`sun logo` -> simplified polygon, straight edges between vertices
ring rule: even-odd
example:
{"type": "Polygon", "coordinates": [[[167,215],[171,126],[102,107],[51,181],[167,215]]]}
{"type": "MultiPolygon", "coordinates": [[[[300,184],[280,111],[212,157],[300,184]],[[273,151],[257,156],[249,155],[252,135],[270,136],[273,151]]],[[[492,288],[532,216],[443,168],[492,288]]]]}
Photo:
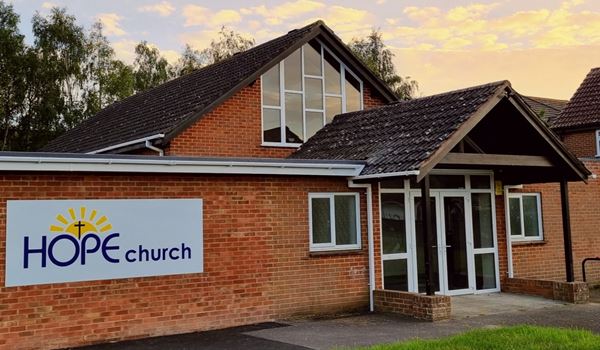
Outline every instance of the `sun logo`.
{"type": "Polygon", "coordinates": [[[55,217],[58,223],[50,226],[50,232],[62,232],[71,234],[75,236],[81,240],[81,236],[90,233],[103,233],[112,229],[112,225],[108,221],[107,217],[103,215],[96,220],[98,214],[96,210],[91,210],[88,217],[86,207],[79,207],[79,217],[73,207],[68,209],[68,220],[63,214],[59,214],[55,217]]]}

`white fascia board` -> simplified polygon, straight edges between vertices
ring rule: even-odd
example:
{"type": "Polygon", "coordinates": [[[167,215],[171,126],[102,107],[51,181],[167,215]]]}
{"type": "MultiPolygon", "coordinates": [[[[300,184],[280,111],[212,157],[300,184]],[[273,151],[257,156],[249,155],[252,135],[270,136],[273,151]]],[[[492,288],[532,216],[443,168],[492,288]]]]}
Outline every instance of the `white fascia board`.
{"type": "Polygon", "coordinates": [[[0,171],[80,172],[90,172],[147,173],[177,173],[200,174],[245,174],[270,175],[336,176],[353,177],[359,175],[365,165],[359,164],[329,163],[275,162],[208,160],[192,160],[156,159],[114,158],[54,157],[48,156],[34,157],[0,156],[0,171]]]}
{"type": "Polygon", "coordinates": [[[163,138],[166,136],[163,134],[156,134],[150,136],[125,142],[117,144],[100,149],[88,152],[85,154],[97,154],[124,147],[140,143],[145,143],[145,142],[157,139],[163,138]]]}
{"type": "Polygon", "coordinates": [[[412,170],[408,171],[396,172],[387,173],[375,174],[359,175],[353,178],[353,180],[373,179],[382,178],[396,177],[411,176],[417,176],[421,173],[420,172],[419,170],[412,170]]]}

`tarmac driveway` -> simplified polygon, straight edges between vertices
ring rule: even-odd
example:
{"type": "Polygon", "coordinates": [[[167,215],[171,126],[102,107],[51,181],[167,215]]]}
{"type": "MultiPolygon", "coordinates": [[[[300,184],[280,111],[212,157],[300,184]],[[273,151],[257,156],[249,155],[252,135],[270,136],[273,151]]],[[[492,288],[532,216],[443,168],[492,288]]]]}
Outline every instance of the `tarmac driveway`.
{"type": "Polygon", "coordinates": [[[337,347],[349,347],[401,341],[417,338],[427,339],[451,335],[475,328],[490,328],[508,325],[526,324],[588,329],[600,334],[600,304],[594,303],[583,305],[576,305],[555,302],[532,309],[516,308],[506,312],[492,313],[470,317],[456,316],[451,320],[433,323],[417,321],[409,318],[391,315],[369,314],[322,320],[309,320],[289,321],[285,323],[267,323],[216,331],[194,333],[91,346],[79,350],[106,350],[171,349],[175,350],[208,349],[243,350],[267,350],[274,349],[289,350],[312,349],[329,349],[337,347]]]}

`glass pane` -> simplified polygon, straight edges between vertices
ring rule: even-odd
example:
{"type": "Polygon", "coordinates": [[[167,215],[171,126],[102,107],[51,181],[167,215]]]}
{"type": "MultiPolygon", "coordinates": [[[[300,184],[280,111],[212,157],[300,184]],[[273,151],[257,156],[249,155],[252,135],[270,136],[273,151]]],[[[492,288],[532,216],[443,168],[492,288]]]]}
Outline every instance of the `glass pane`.
{"type": "Polygon", "coordinates": [[[285,93],[285,108],[286,130],[286,143],[301,143],[303,139],[303,124],[302,101],[302,95],[294,93],[285,93]]]}
{"type": "Polygon", "coordinates": [[[306,112],[306,127],[307,139],[311,137],[323,127],[323,113],[321,112],[306,112]]]}
{"type": "Polygon", "coordinates": [[[281,127],[280,110],[275,109],[263,108],[263,134],[264,142],[281,142],[281,127]]]}
{"type": "Polygon", "coordinates": [[[335,116],[342,113],[342,99],[338,97],[328,97],[330,96],[326,97],[326,109],[327,123],[331,123],[333,120],[335,116]]]}
{"type": "Polygon", "coordinates": [[[356,111],[361,109],[361,102],[360,85],[359,81],[352,76],[347,70],[345,76],[346,80],[345,84],[346,102],[346,112],[356,111]]]}
{"type": "Polygon", "coordinates": [[[384,288],[389,290],[393,290],[408,291],[408,284],[407,263],[407,259],[400,259],[398,260],[387,260],[383,261],[384,284],[384,288]]]}
{"type": "Polygon", "coordinates": [[[284,60],[284,84],[286,90],[290,90],[301,91],[302,87],[301,54],[301,50],[297,50],[289,56],[284,60]]]}
{"type": "Polygon", "coordinates": [[[325,62],[324,60],[325,72],[325,91],[328,93],[337,94],[341,94],[341,82],[340,63],[325,49],[324,54],[325,62]]]}
{"type": "Polygon", "coordinates": [[[306,78],[305,83],[306,109],[323,109],[323,101],[322,80],[313,78],[306,78]]]}
{"type": "Polygon", "coordinates": [[[496,288],[495,261],[493,252],[486,254],[475,254],[476,283],[476,287],[478,290],[485,289],[492,289],[496,288]]]}
{"type": "Polygon", "coordinates": [[[356,222],[357,218],[356,207],[356,197],[352,195],[335,195],[335,214],[336,236],[336,245],[357,244],[357,231],[356,222]]]}
{"type": "Polygon", "coordinates": [[[331,243],[331,233],[330,210],[330,202],[329,198],[312,198],[312,227],[313,243],[331,243]]]}
{"type": "Polygon", "coordinates": [[[444,207],[444,223],[446,242],[446,258],[447,272],[448,290],[454,290],[466,289],[469,287],[468,262],[466,234],[465,209],[465,202],[464,197],[444,197],[443,201],[444,207]]]}
{"type": "Polygon", "coordinates": [[[472,205],[473,235],[474,243],[474,248],[491,248],[494,246],[493,237],[491,194],[485,193],[471,193],[472,205]]]}
{"type": "Polygon", "coordinates": [[[490,176],[486,175],[472,175],[470,176],[471,188],[476,189],[490,189],[491,187],[490,176]]]}
{"type": "Polygon", "coordinates": [[[321,54],[320,55],[321,49],[319,44],[313,41],[308,44],[304,45],[304,74],[309,75],[322,76],[322,72],[321,54]]]}
{"type": "Polygon", "coordinates": [[[528,196],[524,195],[522,198],[524,227],[524,235],[530,237],[535,237],[539,236],[539,228],[537,200],[538,196],[528,196]]]}
{"type": "Polygon", "coordinates": [[[509,211],[510,219],[509,217],[510,225],[511,235],[517,235],[517,236],[522,234],[521,229],[521,217],[520,198],[509,198],[509,211]]]}
{"type": "Polygon", "coordinates": [[[263,105],[274,106],[280,106],[280,81],[279,64],[278,64],[262,75],[263,105]]]}
{"type": "Polygon", "coordinates": [[[405,211],[404,194],[390,193],[381,194],[381,209],[383,249],[383,254],[406,253],[407,249],[406,230],[405,211]]]}
{"type": "Polygon", "coordinates": [[[430,178],[430,188],[435,189],[461,189],[465,188],[465,179],[463,175],[431,175],[430,178]]]}
{"type": "MultiPolygon", "coordinates": [[[[421,293],[426,291],[425,276],[424,242],[425,241],[424,232],[424,222],[422,206],[422,202],[420,197],[414,197],[415,213],[415,231],[416,235],[417,257],[418,281],[418,289],[421,293]]],[[[434,290],[439,291],[439,274],[437,249],[432,249],[430,250],[433,254],[431,258],[433,270],[434,278],[433,282],[434,290]]],[[[436,214],[435,197],[430,197],[431,209],[431,224],[433,229],[432,236],[432,245],[437,246],[436,214]]]]}

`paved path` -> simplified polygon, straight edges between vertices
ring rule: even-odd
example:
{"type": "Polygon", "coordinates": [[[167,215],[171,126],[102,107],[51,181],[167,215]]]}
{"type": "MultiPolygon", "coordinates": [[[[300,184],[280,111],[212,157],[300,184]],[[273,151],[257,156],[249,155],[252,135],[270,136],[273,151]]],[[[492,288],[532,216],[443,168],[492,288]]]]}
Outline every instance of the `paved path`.
{"type": "Polygon", "coordinates": [[[334,347],[346,347],[370,345],[378,343],[385,343],[420,338],[425,339],[442,337],[455,334],[476,328],[495,327],[499,326],[524,324],[584,328],[600,333],[600,304],[589,304],[585,305],[557,305],[542,309],[505,313],[431,323],[414,321],[412,319],[388,315],[366,315],[337,319],[318,321],[305,321],[294,323],[291,327],[287,327],[249,332],[249,335],[307,347],[313,349],[330,349],[334,347]]]}
{"type": "MultiPolygon", "coordinates": [[[[519,300],[514,300],[512,295],[503,299],[493,300],[478,298],[479,310],[470,317],[463,311],[454,312],[452,320],[433,323],[416,321],[409,318],[391,315],[371,314],[324,320],[309,320],[291,321],[286,324],[271,323],[221,330],[155,338],[86,347],[80,350],[138,350],[171,349],[176,350],[209,349],[240,350],[269,350],[273,349],[290,350],[315,349],[329,349],[337,347],[349,347],[408,340],[418,338],[424,339],[441,337],[455,334],[476,328],[490,328],[508,325],[526,324],[578,328],[588,329],[600,334],[600,303],[581,305],[564,304],[535,298],[523,297],[519,300]],[[494,303],[502,308],[490,307],[489,303],[494,303]],[[508,312],[501,312],[503,307],[508,312]]],[[[462,303],[458,302],[457,307],[462,303]]]]}

